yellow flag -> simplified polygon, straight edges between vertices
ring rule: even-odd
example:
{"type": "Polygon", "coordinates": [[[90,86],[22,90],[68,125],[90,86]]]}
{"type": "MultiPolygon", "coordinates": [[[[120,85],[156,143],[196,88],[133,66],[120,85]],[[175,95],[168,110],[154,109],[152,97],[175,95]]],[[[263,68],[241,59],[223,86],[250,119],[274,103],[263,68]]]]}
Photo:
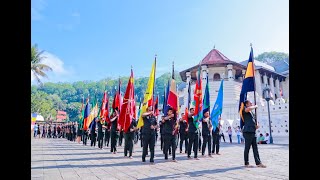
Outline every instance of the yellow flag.
{"type": "Polygon", "coordinates": [[[98,112],[98,107],[97,102],[96,104],[92,110],[91,110],[87,123],[87,127],[89,127],[91,123],[94,119],[96,116],[97,118],[98,112]]]}
{"type": "Polygon", "coordinates": [[[155,70],[156,62],[155,60],[152,66],[152,69],[150,73],[150,77],[149,78],[147,87],[145,92],[144,97],[143,103],[141,107],[141,110],[137,126],[137,128],[139,128],[144,125],[143,118],[142,119],[142,114],[145,113],[148,106],[148,101],[152,99],[154,86],[155,76],[155,70]]]}

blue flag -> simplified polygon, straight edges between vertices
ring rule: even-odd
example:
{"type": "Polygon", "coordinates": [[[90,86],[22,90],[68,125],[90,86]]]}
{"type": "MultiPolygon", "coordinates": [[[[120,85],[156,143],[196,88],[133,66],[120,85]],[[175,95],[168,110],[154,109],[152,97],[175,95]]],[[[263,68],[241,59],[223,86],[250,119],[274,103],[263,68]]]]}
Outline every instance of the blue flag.
{"type": "Polygon", "coordinates": [[[203,107],[202,105],[203,109],[202,111],[203,113],[203,117],[204,115],[204,114],[210,110],[210,101],[209,88],[208,73],[207,75],[206,84],[204,96],[203,103],[203,107]]]}
{"type": "Polygon", "coordinates": [[[250,92],[255,91],[255,82],[254,77],[255,79],[254,72],[254,65],[253,50],[251,46],[251,49],[248,62],[246,71],[245,76],[243,80],[242,86],[240,94],[239,105],[240,123],[241,130],[244,125],[244,120],[242,114],[242,112],[244,108],[244,101],[247,100],[247,93],[250,92]]]}
{"type": "Polygon", "coordinates": [[[167,113],[170,107],[170,106],[167,105],[168,98],[170,89],[170,82],[168,79],[168,85],[166,89],[166,94],[164,99],[163,108],[163,112],[164,116],[167,116],[167,113]]]}
{"type": "Polygon", "coordinates": [[[222,114],[223,104],[223,80],[221,80],[221,82],[217,98],[215,103],[212,109],[211,114],[211,119],[213,127],[214,132],[215,130],[218,126],[219,120],[218,120],[220,115],[222,114]]]}

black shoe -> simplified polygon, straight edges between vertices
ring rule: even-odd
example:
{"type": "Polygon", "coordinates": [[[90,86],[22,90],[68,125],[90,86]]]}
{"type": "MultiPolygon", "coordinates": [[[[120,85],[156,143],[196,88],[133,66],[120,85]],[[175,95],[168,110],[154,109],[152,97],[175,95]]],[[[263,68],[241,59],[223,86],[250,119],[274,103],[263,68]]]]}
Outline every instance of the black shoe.
{"type": "Polygon", "coordinates": [[[146,162],[145,159],[142,159],[142,162],[146,162]]]}

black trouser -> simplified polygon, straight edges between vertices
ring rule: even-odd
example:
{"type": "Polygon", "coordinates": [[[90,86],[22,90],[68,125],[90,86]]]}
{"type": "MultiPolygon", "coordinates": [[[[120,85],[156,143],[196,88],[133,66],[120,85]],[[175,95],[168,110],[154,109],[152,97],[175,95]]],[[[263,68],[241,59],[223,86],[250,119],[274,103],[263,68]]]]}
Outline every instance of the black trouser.
{"type": "Polygon", "coordinates": [[[211,135],[203,135],[203,139],[202,150],[202,155],[206,154],[205,153],[206,146],[208,143],[208,154],[211,155],[211,143],[212,139],[211,141],[211,135]]]}
{"type": "Polygon", "coordinates": [[[98,133],[98,147],[102,149],[103,145],[103,136],[104,136],[103,132],[99,132],[101,133],[98,133]]]}
{"type": "Polygon", "coordinates": [[[165,159],[168,159],[168,150],[169,152],[171,147],[172,149],[172,160],[175,160],[176,143],[176,136],[171,134],[165,134],[164,137],[164,149],[165,159]]]}
{"type": "Polygon", "coordinates": [[[190,133],[189,131],[188,136],[189,141],[188,144],[188,157],[190,157],[191,153],[192,146],[193,147],[194,153],[194,158],[197,158],[198,149],[199,137],[198,133],[190,133]]]}
{"type": "Polygon", "coordinates": [[[83,138],[82,138],[84,146],[85,145],[87,145],[87,132],[83,132],[83,138]]]}
{"type": "Polygon", "coordinates": [[[119,146],[122,146],[123,136],[124,132],[122,131],[121,130],[119,137],[119,146]]]}
{"type": "Polygon", "coordinates": [[[188,145],[188,138],[186,133],[180,133],[180,152],[182,152],[183,141],[184,143],[185,141],[185,153],[187,153],[188,145]]]}
{"type": "Polygon", "coordinates": [[[133,146],[134,134],[130,133],[124,133],[125,144],[124,151],[124,156],[127,156],[128,150],[129,152],[129,157],[132,156],[133,146]]]}
{"type": "Polygon", "coordinates": [[[217,134],[214,133],[212,137],[212,153],[214,154],[216,150],[216,154],[220,153],[219,152],[220,142],[220,136],[221,135],[217,134]]]}
{"type": "Polygon", "coordinates": [[[150,152],[151,156],[150,154],[150,162],[154,162],[154,155],[155,139],[155,134],[143,134],[143,148],[142,161],[144,162],[148,151],[148,147],[149,145],[150,152]]]}
{"type": "Polygon", "coordinates": [[[96,133],[92,133],[90,134],[91,138],[90,136],[91,140],[91,146],[95,146],[96,144],[96,133]]]}
{"type": "Polygon", "coordinates": [[[143,136],[141,132],[140,134],[140,139],[141,147],[143,147],[143,136]]]}
{"type": "Polygon", "coordinates": [[[58,139],[59,137],[60,139],[61,135],[60,131],[57,131],[58,135],[58,139]]]}
{"type": "Polygon", "coordinates": [[[74,142],[76,139],[76,134],[77,136],[76,131],[73,131],[73,136],[72,137],[74,142]]]}
{"type": "Polygon", "coordinates": [[[199,134],[199,142],[198,146],[199,150],[198,148],[199,152],[201,150],[202,142],[201,138],[201,134],[199,134]]]}
{"type": "Polygon", "coordinates": [[[254,157],[256,165],[259,165],[261,162],[259,156],[257,144],[256,139],[255,133],[250,133],[244,132],[243,135],[244,139],[245,137],[245,142],[244,157],[245,165],[249,165],[249,154],[250,146],[252,146],[254,157]]]}
{"type": "Polygon", "coordinates": [[[109,146],[110,135],[110,131],[105,130],[107,131],[105,131],[105,136],[104,140],[105,146],[109,146]]]}
{"type": "Polygon", "coordinates": [[[163,150],[164,146],[164,139],[163,141],[164,137],[164,134],[161,134],[160,141],[161,139],[161,150],[163,150]]]}
{"type": "Polygon", "coordinates": [[[137,144],[139,137],[139,136],[138,132],[134,132],[134,144],[137,144]]]}
{"type": "Polygon", "coordinates": [[[111,132],[111,152],[116,152],[117,151],[116,147],[117,141],[117,136],[118,136],[116,131],[112,131],[114,132],[111,132]]]}
{"type": "Polygon", "coordinates": [[[225,138],[224,134],[219,135],[221,136],[220,138],[221,140],[221,137],[222,137],[225,143],[225,138]]]}

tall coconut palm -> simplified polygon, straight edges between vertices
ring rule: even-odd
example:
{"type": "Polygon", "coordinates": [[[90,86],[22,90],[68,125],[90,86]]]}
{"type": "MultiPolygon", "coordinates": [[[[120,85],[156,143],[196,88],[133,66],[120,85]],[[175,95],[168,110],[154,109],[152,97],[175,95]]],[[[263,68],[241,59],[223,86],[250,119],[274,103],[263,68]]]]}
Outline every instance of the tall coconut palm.
{"type": "Polygon", "coordinates": [[[39,52],[38,47],[37,49],[37,44],[36,44],[31,47],[31,71],[39,85],[42,85],[42,83],[40,79],[40,77],[48,77],[44,71],[52,71],[52,68],[45,64],[42,64],[42,61],[45,57],[42,55],[44,51],[39,52]]]}

